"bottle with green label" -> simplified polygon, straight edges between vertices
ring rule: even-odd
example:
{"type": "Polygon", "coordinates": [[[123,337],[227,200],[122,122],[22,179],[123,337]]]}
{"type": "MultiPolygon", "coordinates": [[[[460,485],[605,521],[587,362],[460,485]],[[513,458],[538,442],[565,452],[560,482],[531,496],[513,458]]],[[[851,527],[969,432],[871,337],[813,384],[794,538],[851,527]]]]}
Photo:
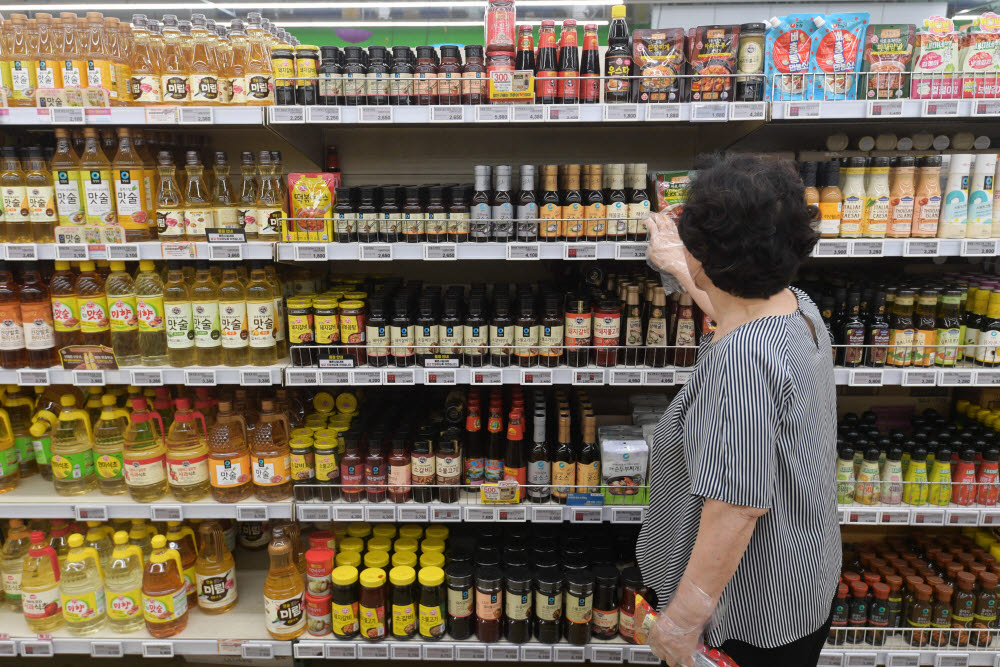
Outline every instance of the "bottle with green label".
{"type": "Polygon", "coordinates": [[[51,454],[51,435],[58,420],[56,415],[51,411],[43,409],[38,411],[33,418],[33,422],[29,430],[31,437],[31,444],[34,451],[36,464],[44,480],[52,481],[51,454]]]}
{"type": "Polygon", "coordinates": [[[9,418],[15,447],[17,453],[20,475],[23,478],[34,474],[38,471],[33,448],[31,444],[30,427],[33,400],[29,397],[27,392],[16,385],[7,385],[3,401],[3,407],[6,411],[9,418]]]}
{"type": "Polygon", "coordinates": [[[119,366],[135,366],[141,363],[141,355],[139,343],[138,318],[134,280],[126,270],[124,261],[110,261],[111,272],[108,276],[105,285],[110,325],[111,345],[119,366]]]}
{"type": "Polygon", "coordinates": [[[109,393],[101,397],[102,411],[94,427],[94,448],[95,470],[100,491],[108,495],[118,495],[126,492],[127,488],[123,474],[124,435],[129,423],[128,411],[117,407],[115,397],[109,393]]]}
{"type": "Polygon", "coordinates": [[[196,364],[196,354],[192,307],[190,291],[180,266],[175,263],[168,264],[167,281],[164,287],[163,296],[167,344],[167,358],[170,366],[184,368],[196,364]]]}
{"type": "Polygon", "coordinates": [[[219,311],[219,297],[218,286],[212,276],[208,263],[199,261],[191,290],[197,364],[201,366],[214,366],[223,364],[223,355],[219,311]]]}
{"type": "Polygon", "coordinates": [[[93,436],[90,421],[86,411],[77,408],[75,396],[66,394],[60,398],[61,409],[51,443],[53,479],[54,486],[57,494],[65,496],[79,495],[92,491],[97,487],[93,451],[93,436]]]}
{"type": "Polygon", "coordinates": [[[86,224],[106,226],[117,222],[117,217],[114,196],[112,190],[112,175],[110,163],[101,146],[98,131],[94,128],[84,128],[84,148],[80,161],[81,174],[83,181],[84,207],[86,224]]]}
{"type": "Polygon", "coordinates": [[[50,162],[59,225],[82,225],[85,221],[85,212],[83,204],[82,181],[78,158],[73,148],[69,130],[62,128],[58,128],[54,131],[56,142],[56,150],[50,162]]]}
{"type": "Polygon", "coordinates": [[[166,331],[163,304],[163,282],[152,260],[141,260],[139,264],[139,272],[135,280],[135,289],[138,320],[139,342],[142,364],[146,366],[161,366],[167,363],[166,331]]]}
{"type": "Polygon", "coordinates": [[[84,538],[78,532],[69,537],[70,551],[62,568],[60,585],[63,614],[70,632],[78,636],[92,635],[100,630],[107,620],[106,601],[102,570],[97,551],[93,547],[83,546],[84,538]]]}
{"type": "Polygon", "coordinates": [[[10,491],[17,487],[20,479],[19,459],[12,428],[9,417],[6,410],[0,408],[0,493],[10,491]]]}

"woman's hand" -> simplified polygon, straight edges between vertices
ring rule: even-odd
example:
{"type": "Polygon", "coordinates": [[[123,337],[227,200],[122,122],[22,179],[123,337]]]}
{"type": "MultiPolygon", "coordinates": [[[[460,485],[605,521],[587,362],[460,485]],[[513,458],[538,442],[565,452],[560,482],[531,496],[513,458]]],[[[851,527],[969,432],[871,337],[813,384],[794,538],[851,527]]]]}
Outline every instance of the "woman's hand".
{"type": "Polygon", "coordinates": [[[689,628],[680,626],[671,617],[671,608],[669,607],[664,613],[660,614],[651,630],[648,643],[654,654],[667,663],[668,667],[695,667],[694,656],[698,648],[702,630],[701,624],[689,628]]]}
{"type": "Polygon", "coordinates": [[[647,258],[656,268],[677,278],[683,285],[690,282],[689,273],[684,253],[684,246],[679,236],[676,224],[672,216],[664,213],[653,213],[646,218],[645,222],[649,237],[649,244],[647,252],[647,258]]]}

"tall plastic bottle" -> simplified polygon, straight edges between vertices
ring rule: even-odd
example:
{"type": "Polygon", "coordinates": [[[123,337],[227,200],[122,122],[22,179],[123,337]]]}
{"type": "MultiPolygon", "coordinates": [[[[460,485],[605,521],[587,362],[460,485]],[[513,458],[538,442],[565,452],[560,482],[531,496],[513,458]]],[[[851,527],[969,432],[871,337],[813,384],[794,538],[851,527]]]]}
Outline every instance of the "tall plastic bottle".
{"type": "Polygon", "coordinates": [[[52,522],[47,543],[55,550],[58,557],[60,570],[65,561],[69,551],[68,539],[71,533],[71,529],[69,523],[64,519],[57,519],[52,522]]]}
{"type": "Polygon", "coordinates": [[[139,546],[129,544],[129,533],[123,530],[115,532],[113,538],[114,548],[106,573],[107,614],[111,631],[119,633],[130,633],[139,630],[144,624],[142,596],[143,554],[139,546]]]}
{"type": "Polygon", "coordinates": [[[79,163],[83,178],[84,207],[87,224],[103,226],[115,224],[117,220],[110,160],[105,154],[99,140],[98,130],[92,128],[84,128],[84,146],[79,163]]]}
{"type": "Polygon", "coordinates": [[[295,556],[292,541],[285,528],[275,526],[272,530],[272,538],[268,548],[270,563],[264,586],[264,604],[267,630],[272,637],[278,640],[291,640],[302,634],[306,625],[304,584],[295,562],[295,556]]]}
{"type": "Polygon", "coordinates": [[[58,219],[54,185],[40,147],[28,147],[27,158],[24,164],[24,174],[31,232],[33,241],[37,243],[53,243],[55,226],[58,219]]]}
{"type": "Polygon", "coordinates": [[[133,40],[129,89],[131,103],[139,105],[156,104],[162,102],[161,91],[161,76],[160,55],[156,53],[155,43],[151,39],[146,15],[140,14],[133,14],[131,19],[133,40]]]}
{"type": "Polygon", "coordinates": [[[274,302],[274,292],[263,268],[256,266],[251,269],[249,284],[246,288],[246,305],[248,321],[250,352],[250,364],[254,366],[271,366],[277,363],[278,356],[277,351],[276,332],[278,325],[274,302]]]}
{"type": "Polygon", "coordinates": [[[152,551],[151,536],[149,532],[149,528],[143,519],[132,519],[128,534],[128,543],[139,548],[144,562],[148,560],[152,551]]]}
{"type": "Polygon", "coordinates": [[[44,531],[33,531],[30,536],[30,547],[23,564],[21,584],[21,597],[23,613],[29,628],[36,633],[49,633],[63,626],[65,622],[62,612],[60,590],[60,565],[58,555],[53,547],[48,544],[44,531]]]}
{"type": "Polygon", "coordinates": [[[52,180],[55,191],[56,207],[58,215],[58,225],[79,225],[85,222],[85,212],[82,188],[83,177],[79,164],[79,158],[73,149],[69,130],[57,127],[54,131],[56,142],[56,151],[50,162],[52,180]]]}
{"type": "Polygon", "coordinates": [[[190,100],[188,85],[188,77],[190,73],[190,63],[183,45],[176,15],[166,14],[162,16],[162,34],[164,45],[164,51],[161,63],[161,87],[162,101],[167,104],[184,104],[190,100]]]}
{"type": "Polygon", "coordinates": [[[60,398],[61,409],[51,443],[52,458],[53,482],[57,494],[65,496],[79,495],[94,490],[97,486],[94,464],[92,431],[88,415],[84,410],[76,408],[76,398],[71,395],[65,395],[60,398]]]}
{"type": "Polygon", "coordinates": [[[35,75],[38,88],[63,88],[62,71],[58,63],[61,57],[59,44],[62,37],[61,30],[57,32],[51,13],[36,13],[35,17],[38,28],[38,43],[37,50],[38,58],[35,62],[35,75]]]}
{"type": "Polygon", "coordinates": [[[206,521],[199,526],[200,546],[196,563],[196,584],[198,591],[197,606],[206,614],[219,614],[228,611],[234,607],[238,599],[235,564],[232,554],[226,547],[223,529],[219,521],[206,521]]]}
{"type": "Polygon", "coordinates": [[[249,361],[249,350],[246,290],[238,275],[235,267],[228,266],[223,270],[222,281],[219,286],[219,303],[220,331],[222,340],[223,362],[226,366],[246,366],[249,361]]]}
{"type": "Polygon", "coordinates": [[[60,67],[63,86],[67,88],[79,88],[87,86],[85,49],[83,45],[85,30],[80,30],[81,23],[85,26],[85,20],[79,18],[75,13],[63,12],[60,15],[62,31],[61,43],[62,47],[60,67]]]}
{"type": "MultiPolygon", "coordinates": [[[[52,481],[51,454],[51,437],[58,420],[56,413],[46,409],[40,409],[34,414],[29,431],[31,438],[31,443],[34,451],[36,464],[43,479],[52,481]]],[[[0,468],[2,468],[2,452],[0,452],[0,468]]]]}
{"type": "Polygon", "coordinates": [[[186,151],[185,163],[186,188],[184,202],[184,212],[185,238],[190,241],[206,241],[206,229],[215,227],[211,195],[204,178],[204,169],[197,151],[186,151]]]}
{"type": "Polygon", "coordinates": [[[86,53],[87,57],[86,86],[93,88],[103,88],[107,90],[110,98],[114,101],[114,84],[113,61],[106,40],[106,35],[103,15],[98,12],[86,12],[87,31],[86,53]]]}
{"type": "Polygon", "coordinates": [[[247,498],[253,493],[253,484],[251,480],[251,465],[247,437],[246,423],[242,415],[234,413],[231,400],[224,400],[219,402],[219,412],[215,423],[209,430],[208,436],[210,480],[213,498],[218,502],[237,502],[247,498]]]}
{"type": "Polygon", "coordinates": [[[946,183],[943,195],[937,237],[942,238],[966,238],[970,173],[973,158],[972,154],[952,154],[949,164],[946,183]]]}
{"type": "Polygon", "coordinates": [[[288,355],[288,348],[286,331],[287,327],[287,318],[284,303],[283,286],[274,266],[269,264],[265,268],[265,274],[271,286],[274,298],[275,320],[275,332],[277,356],[282,360],[287,359],[288,355]]]}
{"type": "Polygon", "coordinates": [[[34,56],[28,42],[28,20],[25,14],[13,13],[4,27],[6,34],[5,40],[9,57],[11,80],[11,86],[8,96],[8,106],[35,106],[34,92],[37,87],[34,65],[34,56]]]}
{"type": "Polygon", "coordinates": [[[111,346],[119,366],[135,366],[140,364],[141,360],[137,306],[134,280],[126,270],[124,261],[110,261],[112,273],[108,276],[105,286],[107,298],[110,327],[111,346]]]}
{"type": "Polygon", "coordinates": [[[140,260],[139,271],[134,284],[137,305],[139,346],[142,364],[146,366],[161,366],[167,363],[167,346],[163,296],[163,282],[152,260],[140,260]]]}
{"type": "Polygon", "coordinates": [[[188,604],[188,608],[193,608],[197,603],[197,593],[195,568],[197,557],[197,547],[193,530],[186,526],[182,526],[180,521],[169,521],[165,535],[169,547],[177,551],[180,557],[182,568],[181,572],[185,584],[188,604]]]}
{"type": "Polygon", "coordinates": [[[149,201],[152,195],[145,180],[145,167],[142,159],[135,147],[131,130],[127,128],[118,128],[118,150],[112,162],[117,220],[124,230],[126,242],[147,241],[151,239],[150,227],[147,213],[149,201]]]}
{"type": "Polygon", "coordinates": [[[93,548],[97,553],[99,562],[102,568],[106,568],[110,560],[113,549],[113,544],[112,537],[114,530],[110,525],[100,521],[86,521],[87,531],[85,537],[85,545],[93,548]]]}
{"type": "Polygon", "coordinates": [[[93,261],[82,261],[80,265],[80,272],[75,282],[74,289],[80,316],[81,343],[87,345],[101,345],[107,347],[111,345],[110,322],[104,281],[98,272],[93,261]]]}
{"type": "Polygon", "coordinates": [[[230,166],[225,152],[219,151],[215,153],[214,164],[215,177],[212,198],[213,214],[216,228],[236,229],[240,228],[238,212],[237,198],[229,178],[230,166]]]}
{"type": "Polygon", "coordinates": [[[20,302],[20,289],[9,266],[6,262],[0,261],[0,320],[4,325],[0,331],[0,367],[7,369],[17,369],[24,368],[27,364],[27,353],[25,344],[20,302]]]}
{"type": "MultiPolygon", "coordinates": [[[[122,35],[122,27],[118,18],[114,17],[105,17],[104,22],[106,43],[111,65],[112,84],[110,92],[112,106],[126,106],[129,96],[130,63],[125,56],[126,47],[122,35]]],[[[131,33],[127,39],[131,42],[131,33]]]]}
{"type": "Polygon", "coordinates": [[[9,418],[10,426],[14,441],[14,445],[17,452],[19,471],[22,478],[35,474],[38,470],[34,450],[32,446],[30,430],[33,402],[26,392],[16,385],[7,385],[5,395],[3,399],[3,407],[9,418]]]}
{"type": "Polygon", "coordinates": [[[200,106],[209,105],[218,105],[220,101],[220,69],[215,44],[207,28],[207,21],[204,14],[192,14],[191,18],[193,46],[190,65],[189,83],[191,100],[191,104],[200,106]]]}
{"type": "Polygon", "coordinates": [[[18,486],[20,478],[19,458],[12,427],[6,411],[0,407],[0,493],[4,493],[12,490],[18,486]]]}
{"type": "Polygon", "coordinates": [[[62,568],[60,585],[63,613],[68,629],[72,634],[80,636],[92,635],[99,631],[107,619],[106,599],[103,581],[103,571],[97,551],[92,547],[84,546],[84,537],[77,533],[70,536],[69,541],[70,551],[62,568]]]}
{"type": "Polygon", "coordinates": [[[99,418],[94,426],[94,447],[95,465],[100,492],[107,495],[117,495],[126,493],[127,489],[124,476],[124,454],[125,436],[129,422],[128,411],[117,407],[115,397],[106,393],[102,398],[102,410],[99,418]]]}
{"type": "Polygon", "coordinates": [[[166,439],[168,479],[171,491],[178,500],[188,502],[200,499],[208,495],[210,487],[209,480],[208,451],[206,441],[206,429],[204,417],[201,413],[191,410],[189,398],[179,398],[175,401],[176,411],[166,439]]]}
{"type": "Polygon", "coordinates": [[[226,26],[215,25],[215,43],[220,70],[219,75],[220,104],[230,105],[232,101],[232,86],[235,75],[233,71],[233,55],[232,46],[226,26]]]}
{"type": "Polygon", "coordinates": [[[189,287],[179,266],[168,264],[167,279],[163,292],[163,296],[167,341],[167,355],[169,366],[184,368],[195,364],[196,356],[191,298],[189,287]]]}
{"type": "Polygon", "coordinates": [[[4,240],[10,243],[30,243],[33,239],[30,222],[28,198],[24,171],[13,147],[3,147],[0,151],[0,191],[2,195],[3,204],[4,240]]]}
{"type": "Polygon", "coordinates": [[[49,289],[42,280],[40,272],[36,264],[27,264],[22,271],[22,283],[19,295],[20,306],[29,368],[48,368],[56,364],[57,358],[55,341],[51,299],[49,289]]]}
{"type": "Polygon", "coordinates": [[[4,598],[10,610],[18,613],[22,613],[22,597],[21,588],[24,559],[30,547],[30,533],[21,519],[10,519],[7,539],[0,551],[0,572],[3,578],[3,584],[4,598]]]}
{"type": "Polygon", "coordinates": [[[166,538],[162,535],[157,535],[151,539],[153,551],[143,571],[142,588],[143,612],[147,630],[152,637],[160,639],[173,636],[186,629],[188,618],[188,597],[184,580],[182,576],[182,566],[179,552],[166,546],[166,538]]]}
{"type": "Polygon", "coordinates": [[[129,492],[133,499],[139,502],[151,502],[166,495],[168,488],[166,473],[166,449],[164,440],[163,425],[160,415],[147,409],[147,404],[145,398],[134,398],[131,403],[132,413],[124,440],[124,476],[129,492]]]}
{"type": "Polygon", "coordinates": [[[250,12],[247,19],[248,23],[246,28],[248,44],[247,54],[244,66],[244,76],[246,83],[246,104],[250,106],[266,106],[274,104],[274,92],[273,71],[267,37],[262,28],[262,21],[260,13],[250,12]]]}
{"type": "Polygon", "coordinates": [[[53,319],[55,334],[55,346],[57,350],[66,346],[80,344],[82,339],[79,304],[75,288],[76,278],[70,267],[70,262],[57,260],[54,263],[54,270],[49,285],[52,305],[53,319]]]}
{"type": "Polygon", "coordinates": [[[213,279],[207,262],[199,262],[196,271],[195,280],[191,287],[192,309],[194,325],[196,356],[196,363],[200,366],[214,366],[222,364],[223,354],[219,316],[219,299],[218,286],[213,279]]]}
{"type": "Polygon", "coordinates": [[[261,403],[260,415],[251,435],[251,460],[256,497],[260,500],[272,502],[289,498],[292,489],[291,468],[291,452],[288,444],[289,428],[286,415],[276,411],[272,400],[264,399],[261,403]]]}

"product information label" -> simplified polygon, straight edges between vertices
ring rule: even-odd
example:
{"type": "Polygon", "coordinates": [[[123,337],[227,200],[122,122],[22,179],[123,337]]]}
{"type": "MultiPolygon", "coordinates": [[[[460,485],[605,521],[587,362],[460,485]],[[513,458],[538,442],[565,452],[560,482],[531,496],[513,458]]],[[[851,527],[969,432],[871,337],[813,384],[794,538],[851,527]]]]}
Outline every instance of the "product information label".
{"type": "Polygon", "coordinates": [[[138,327],[141,332],[165,331],[163,300],[162,296],[141,296],[136,298],[136,306],[138,318],[138,327]]]}
{"type": "Polygon", "coordinates": [[[292,597],[281,599],[272,599],[264,596],[265,618],[266,626],[270,632],[278,634],[287,634],[304,628],[306,620],[303,594],[292,597]]]}
{"type": "Polygon", "coordinates": [[[65,455],[59,454],[52,455],[51,466],[55,478],[60,480],[77,479],[85,478],[95,473],[93,452],[89,450],[65,455]]]}
{"type": "Polygon", "coordinates": [[[50,589],[43,591],[22,592],[21,597],[23,615],[28,619],[37,620],[54,617],[62,613],[60,589],[57,585],[50,589]]]}
{"type": "Polygon", "coordinates": [[[110,325],[107,302],[105,297],[80,297],[79,301],[80,313],[80,325],[82,333],[101,333],[109,330],[110,325]]]}
{"type": "Polygon", "coordinates": [[[116,332],[125,332],[136,331],[138,328],[138,320],[136,299],[133,294],[128,296],[110,297],[108,303],[109,307],[110,323],[111,331],[116,332]]]}
{"type": "Polygon", "coordinates": [[[273,457],[255,457],[252,459],[253,475],[253,480],[255,484],[266,486],[274,486],[285,482],[289,479],[290,473],[290,456],[277,456],[273,457]]]}
{"type": "Polygon", "coordinates": [[[52,297],[52,313],[54,321],[55,331],[61,332],[80,331],[80,321],[78,309],[78,302],[76,298],[71,296],[52,297]]]}
{"type": "Polygon", "coordinates": [[[432,606],[418,605],[418,612],[419,634],[424,637],[433,638],[439,637],[443,635],[445,630],[445,625],[441,607],[432,606]]]}
{"type": "Polygon", "coordinates": [[[158,235],[162,237],[177,237],[182,236],[185,232],[185,224],[183,211],[175,210],[157,210],[156,215],[158,235]]]}
{"type": "Polygon", "coordinates": [[[358,632],[359,628],[358,611],[358,602],[348,605],[332,604],[331,608],[332,628],[335,635],[348,636],[358,632]]]}
{"type": "Polygon", "coordinates": [[[95,456],[95,467],[98,478],[106,480],[122,478],[123,474],[123,453],[107,453],[95,456]]]}
{"type": "Polygon", "coordinates": [[[247,304],[247,312],[249,319],[249,341],[250,347],[263,348],[274,346],[276,339],[276,328],[275,311],[273,302],[254,302],[247,304]]]}
{"type": "Polygon", "coordinates": [[[142,459],[134,459],[130,458],[125,461],[124,474],[127,485],[131,487],[140,487],[160,483],[166,479],[165,454],[160,455],[142,459]]]}
{"type": "Polygon", "coordinates": [[[178,457],[168,453],[166,460],[169,482],[171,486],[190,486],[200,484],[209,480],[207,454],[190,457],[178,457]]]}
{"type": "Polygon", "coordinates": [[[107,598],[108,602],[107,611],[109,618],[115,620],[127,620],[133,618],[137,615],[142,613],[143,609],[141,588],[137,588],[132,590],[115,592],[107,591],[107,598]]]}
{"type": "Polygon", "coordinates": [[[25,346],[24,339],[24,335],[20,309],[15,305],[11,307],[7,306],[0,306],[0,350],[22,350],[25,346]]]}
{"type": "Polygon", "coordinates": [[[112,194],[112,180],[110,170],[91,170],[84,173],[84,201],[87,223],[97,225],[104,225],[113,224],[117,220],[114,208],[114,200],[112,194]]]}
{"type": "Polygon", "coordinates": [[[143,609],[143,614],[147,623],[158,624],[167,623],[175,620],[187,612],[187,593],[186,586],[182,586],[171,594],[155,596],[142,595],[143,609]]]}
{"type": "Polygon", "coordinates": [[[186,349],[194,346],[194,333],[192,317],[192,308],[190,302],[172,302],[163,306],[166,314],[165,323],[168,349],[186,349]]]}
{"type": "Polygon", "coordinates": [[[55,199],[58,212],[59,225],[81,225],[86,221],[80,182],[81,178],[80,171],[56,170],[52,172],[55,191],[55,199]]]}
{"type": "Polygon", "coordinates": [[[55,201],[55,192],[53,186],[32,186],[27,189],[27,194],[29,209],[29,215],[31,223],[52,223],[57,219],[55,201]]]}
{"type": "Polygon", "coordinates": [[[14,222],[28,222],[30,213],[26,188],[23,186],[3,186],[1,190],[2,194],[5,220],[9,223],[14,222]]]}
{"type": "Polygon", "coordinates": [[[236,486],[247,483],[249,480],[250,458],[248,454],[238,458],[230,459],[210,459],[209,464],[211,471],[210,480],[213,487],[222,488],[236,486]]]}
{"type": "Polygon", "coordinates": [[[230,569],[222,573],[206,575],[196,573],[196,582],[198,606],[204,609],[216,609],[224,607],[234,602],[237,597],[237,589],[234,568],[230,569]]]}
{"type": "Polygon", "coordinates": [[[25,341],[25,345],[28,350],[44,350],[51,349],[54,345],[54,330],[52,318],[52,310],[47,303],[22,303],[21,308],[23,323],[23,333],[25,341]]]}
{"type": "Polygon", "coordinates": [[[222,338],[219,317],[219,305],[217,301],[197,302],[192,303],[192,312],[194,320],[195,345],[200,348],[213,348],[221,346],[222,338]]]}
{"type": "Polygon", "coordinates": [[[363,605],[359,605],[359,616],[360,628],[362,636],[367,639],[377,639],[385,637],[386,632],[385,619],[385,607],[368,607],[363,605]]]}
{"type": "Polygon", "coordinates": [[[126,229],[146,229],[148,225],[145,213],[143,209],[144,201],[142,186],[143,179],[140,171],[133,171],[126,169],[120,169],[115,172],[114,186],[116,206],[120,224],[126,229]]]}
{"type": "Polygon", "coordinates": [[[90,621],[106,612],[105,588],[101,587],[94,592],[71,594],[61,594],[61,599],[64,617],[69,624],[79,623],[90,621]]]}
{"type": "Polygon", "coordinates": [[[241,348],[247,346],[249,335],[247,327],[247,307],[245,302],[226,302],[219,305],[221,339],[223,348],[241,348]]]}
{"type": "Polygon", "coordinates": [[[186,232],[189,236],[205,236],[207,227],[216,227],[212,209],[191,208],[184,210],[184,225],[186,232]]]}

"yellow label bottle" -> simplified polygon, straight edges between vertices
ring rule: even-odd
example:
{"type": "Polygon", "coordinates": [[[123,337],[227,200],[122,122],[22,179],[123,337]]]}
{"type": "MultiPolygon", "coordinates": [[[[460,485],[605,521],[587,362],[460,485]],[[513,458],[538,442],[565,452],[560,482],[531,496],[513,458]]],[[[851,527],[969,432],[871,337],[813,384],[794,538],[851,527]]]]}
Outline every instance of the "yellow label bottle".
{"type": "Polygon", "coordinates": [[[118,221],[125,231],[126,242],[150,240],[151,236],[146,212],[148,199],[150,194],[144,181],[144,167],[141,159],[135,150],[128,128],[118,128],[119,147],[113,163],[114,177],[115,204],[118,221]]]}
{"type": "Polygon", "coordinates": [[[52,180],[55,193],[55,201],[59,225],[82,225],[85,221],[85,210],[83,204],[82,186],[78,158],[73,150],[68,130],[58,127],[55,131],[56,145],[56,151],[51,160],[52,180]]]}
{"type": "Polygon", "coordinates": [[[103,583],[103,571],[95,548],[83,546],[83,536],[76,533],[69,537],[70,550],[62,570],[60,584],[63,613],[69,631],[75,635],[88,635],[96,633],[104,624],[107,618],[105,589],[103,583]]]}
{"type": "Polygon", "coordinates": [[[139,546],[129,544],[129,533],[125,531],[118,531],[113,535],[114,548],[106,575],[106,588],[107,612],[111,630],[120,633],[131,633],[141,628],[144,622],[141,590],[143,570],[143,554],[139,546]]]}

